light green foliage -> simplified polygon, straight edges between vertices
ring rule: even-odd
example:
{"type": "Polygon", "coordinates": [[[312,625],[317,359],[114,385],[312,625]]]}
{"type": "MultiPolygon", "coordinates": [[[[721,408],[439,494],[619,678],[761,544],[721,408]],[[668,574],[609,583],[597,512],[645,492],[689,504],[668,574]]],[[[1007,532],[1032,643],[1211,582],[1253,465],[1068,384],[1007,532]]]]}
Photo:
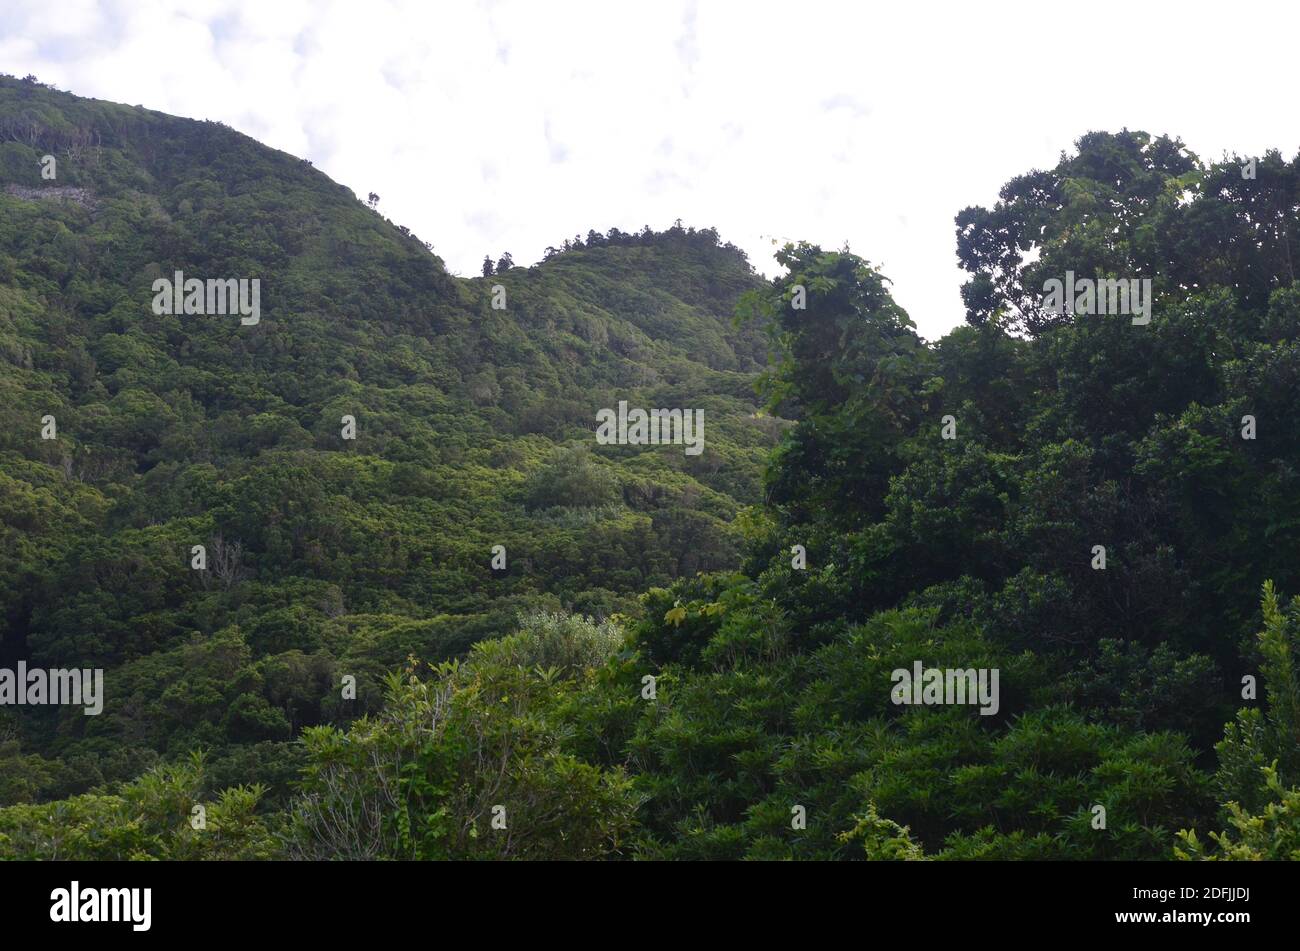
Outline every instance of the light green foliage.
{"type": "Polygon", "coordinates": [[[311,728],[305,735],[311,760],[304,773],[303,794],[294,803],[293,855],[306,858],[501,859],[612,857],[621,853],[633,825],[637,799],[624,772],[588,764],[571,752],[577,724],[570,702],[619,640],[617,629],[576,619],[541,616],[526,621],[520,634],[479,645],[464,664],[446,663],[418,677],[416,667],[390,678],[383,713],[356,723],[346,733],[327,727],[311,728]],[[505,828],[492,825],[498,814],[505,828]]]}
{"type": "Polygon", "coordinates": [[[1300,684],[1294,663],[1299,637],[1300,598],[1284,609],[1270,580],[1263,585],[1262,604],[1263,627],[1258,636],[1262,680],[1268,705],[1266,714],[1256,707],[1239,710],[1236,720],[1225,725],[1223,741],[1218,744],[1219,770],[1216,779],[1219,795],[1226,802],[1220,815],[1228,827],[1223,831],[1208,833],[1213,846],[1199,839],[1194,829],[1179,832],[1184,847],[1176,850],[1180,858],[1219,860],[1300,860],[1300,719],[1300,684]]]}
{"type": "Polygon", "coordinates": [[[865,815],[857,817],[857,825],[840,835],[841,841],[861,843],[866,859],[880,861],[913,861],[925,859],[924,853],[910,837],[908,828],[879,816],[874,804],[869,804],[865,815]]]}
{"type": "Polygon", "coordinates": [[[44,805],[21,805],[0,809],[0,858],[27,860],[250,860],[275,858],[283,854],[272,824],[257,812],[264,789],[258,785],[227,788],[209,799],[204,797],[204,765],[202,756],[195,755],[177,763],[157,767],[114,793],[95,792],[44,805]],[[195,806],[203,806],[201,828],[196,828],[195,806]]]}
{"type": "Polygon", "coordinates": [[[1275,766],[1262,769],[1265,787],[1271,796],[1259,813],[1251,813],[1234,801],[1225,806],[1229,828],[1221,832],[1210,832],[1213,845],[1201,841],[1194,830],[1181,830],[1179,836],[1183,847],[1175,849],[1176,857],[1186,860],[1228,861],[1300,861],[1300,787],[1283,788],[1275,766]]]}
{"type": "Polygon", "coordinates": [[[500,639],[477,643],[470,657],[476,662],[519,667],[532,670],[554,671],[563,677],[576,677],[609,661],[625,645],[625,634],[618,625],[608,620],[599,621],[571,615],[539,613],[519,618],[519,631],[500,639]]]}

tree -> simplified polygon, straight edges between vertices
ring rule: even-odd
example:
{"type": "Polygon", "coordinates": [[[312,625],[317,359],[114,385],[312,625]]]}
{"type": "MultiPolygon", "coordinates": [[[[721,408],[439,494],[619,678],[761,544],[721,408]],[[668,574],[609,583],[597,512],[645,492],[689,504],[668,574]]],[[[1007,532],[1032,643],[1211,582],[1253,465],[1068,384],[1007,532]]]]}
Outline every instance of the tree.
{"type": "Polygon", "coordinates": [[[491,258],[486,254],[482,266],[482,275],[485,277],[492,276],[494,272],[494,266],[491,258]]]}
{"type": "Polygon", "coordinates": [[[618,484],[607,468],[595,460],[590,450],[585,445],[572,449],[556,449],[547,464],[530,475],[524,487],[524,503],[531,510],[559,507],[596,507],[608,504],[617,497],[618,484]]]}
{"type": "Polygon", "coordinates": [[[1235,721],[1225,725],[1223,741],[1217,746],[1220,764],[1216,780],[1220,797],[1226,800],[1221,816],[1227,828],[1209,833],[1211,844],[1200,841],[1195,830],[1180,830],[1181,847],[1174,850],[1179,858],[1207,860],[1294,860],[1300,857],[1300,755],[1297,751],[1300,734],[1300,682],[1295,661],[1300,642],[1300,598],[1284,607],[1270,580],[1263,585],[1262,602],[1263,628],[1257,636],[1261,665],[1259,669],[1268,702],[1267,713],[1254,706],[1239,710],[1235,721]]]}
{"type": "Polygon", "coordinates": [[[310,759],[295,809],[291,853],[295,858],[508,859],[593,859],[617,856],[633,827],[638,800],[624,771],[587,763],[573,751],[584,731],[575,720],[583,708],[573,701],[579,689],[617,649],[620,637],[616,627],[548,615],[527,621],[519,635],[477,644],[466,661],[387,677],[388,701],[380,717],[358,722],[347,735],[331,727],[310,727],[304,735],[310,759]]]}
{"type": "Polygon", "coordinates": [[[787,246],[775,255],[789,272],[743,298],[739,311],[743,317],[758,317],[765,325],[778,359],[760,380],[771,411],[801,421],[800,427],[789,435],[769,478],[772,502],[791,507],[791,517],[799,521],[816,510],[831,514],[845,525],[863,513],[879,513],[891,476],[900,468],[895,452],[898,442],[920,423],[931,359],[906,312],[894,302],[887,288],[887,279],[862,258],[805,244],[787,246]]]}
{"type": "Polygon", "coordinates": [[[502,274],[508,271],[514,266],[511,254],[508,251],[503,253],[496,266],[496,273],[502,274]]]}

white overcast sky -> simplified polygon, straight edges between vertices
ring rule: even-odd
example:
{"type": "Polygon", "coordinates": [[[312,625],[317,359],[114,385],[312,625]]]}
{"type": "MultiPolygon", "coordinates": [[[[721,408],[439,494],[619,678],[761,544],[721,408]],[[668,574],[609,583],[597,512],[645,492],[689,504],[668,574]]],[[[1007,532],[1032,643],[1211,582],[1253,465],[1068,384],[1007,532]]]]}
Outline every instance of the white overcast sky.
{"type": "Polygon", "coordinates": [[[304,157],[361,196],[377,191],[380,211],[431,243],[455,273],[477,274],[483,255],[511,251],[517,264],[532,264],[549,244],[591,229],[711,225],[748,252],[757,269],[773,275],[771,236],[849,247],[881,267],[923,334],[934,339],[962,320],[953,217],[966,204],[992,204],[1001,185],[1015,174],[1050,165],[1086,130],[1132,128],[1178,135],[1204,159],[1279,148],[1289,159],[1300,147],[1295,48],[1300,9],[1296,3],[1121,2],[859,3],[647,0],[454,2],[258,0],[0,0],[0,72],[34,74],[64,90],[196,118],[218,119],[276,148],[304,157]]]}

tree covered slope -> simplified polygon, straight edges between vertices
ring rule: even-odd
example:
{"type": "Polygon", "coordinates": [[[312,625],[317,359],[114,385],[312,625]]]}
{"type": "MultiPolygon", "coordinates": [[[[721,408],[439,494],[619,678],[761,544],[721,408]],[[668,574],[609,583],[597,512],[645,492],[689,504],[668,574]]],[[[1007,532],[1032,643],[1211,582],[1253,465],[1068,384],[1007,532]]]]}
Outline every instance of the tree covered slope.
{"type": "Polygon", "coordinates": [[[1055,167],[1013,178],[993,207],[960,210],[955,223],[968,325],[926,342],[867,259],[802,243],[777,255],[786,273],[764,282],[712,230],[590,234],[532,266],[466,280],[449,276],[428,248],[307,167],[224,129],[0,82],[0,261],[0,611],[6,655],[48,665],[107,667],[105,712],[1,710],[0,856],[34,858],[1300,859],[1300,281],[1300,158],[1204,161],[1175,139],[1128,131],[1086,134],[1055,167]],[[265,280],[261,322],[153,314],[150,284],[176,270],[265,280]],[[705,409],[707,451],[598,443],[595,414],[619,404],[705,409]],[[1149,286],[1144,315],[1059,310],[1043,293],[1065,276],[1149,286]],[[920,671],[970,671],[980,697],[920,690],[920,671]],[[190,569],[191,545],[208,545],[209,570],[190,569]],[[58,184],[39,177],[44,154],[59,158],[58,184]]]}
{"type": "Polygon", "coordinates": [[[765,354],[759,333],[732,325],[735,301],[758,281],[742,255],[706,230],[597,236],[536,266],[470,280],[450,276],[434,252],[310,166],[215,123],[184,120],[0,79],[0,635],[6,662],[108,669],[106,713],[97,718],[8,708],[4,802],[39,800],[134,775],[157,758],[196,748],[258,760],[230,768],[239,781],[284,775],[294,754],[287,745],[306,724],[351,719],[377,704],[379,678],[412,654],[428,660],[458,655],[477,639],[507,632],[521,612],[569,610],[602,616],[633,606],[636,593],[684,574],[738,564],[737,507],[760,500],[760,463],[778,433],[774,420],[755,417],[753,381],[765,354]],[[623,400],[634,406],[704,408],[707,453],[688,457],[680,447],[596,447],[595,412],[623,400]],[[179,270],[187,277],[260,279],[261,319],[154,313],[152,283],[179,270]],[[357,701],[339,699],[342,676],[357,677],[357,701]],[[205,545],[208,570],[191,570],[191,547],[205,545]],[[506,570],[491,568],[494,545],[505,546],[506,570]],[[41,439],[44,417],[55,417],[57,439],[41,439]],[[491,308],[494,284],[505,288],[506,308],[491,308]],[[42,178],[44,155],[56,156],[56,177],[42,178]],[[344,416],[355,418],[356,439],[343,440],[344,416]]]}

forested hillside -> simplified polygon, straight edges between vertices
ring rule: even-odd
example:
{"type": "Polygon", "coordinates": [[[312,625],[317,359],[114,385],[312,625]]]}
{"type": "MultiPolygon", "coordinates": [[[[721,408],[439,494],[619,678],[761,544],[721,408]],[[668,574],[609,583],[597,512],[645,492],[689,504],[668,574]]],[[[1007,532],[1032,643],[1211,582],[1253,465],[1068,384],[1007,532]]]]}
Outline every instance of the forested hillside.
{"type": "Polygon", "coordinates": [[[221,127],[85,100],[8,79],[1,83],[0,320],[0,596],[7,658],[107,670],[104,714],[4,709],[0,853],[9,857],[316,858],[1031,859],[1300,858],[1300,418],[1300,158],[1202,160],[1177,140],[1139,132],[1089,133],[1057,165],[1009,181],[995,206],[956,215],[968,326],[925,342],[869,260],[807,244],[785,246],[780,277],[764,282],[712,230],[590,234],[535,265],[471,279],[450,277],[428,247],[304,164],[221,127]],[[178,270],[263,279],[261,321],[154,314],[150,284],[178,270]],[[595,414],[618,404],[705,409],[706,450],[598,443],[595,414]],[[1066,276],[1150,282],[1150,319],[1048,308],[1045,282],[1066,276]],[[989,703],[899,702],[898,674],[923,667],[997,673],[989,703]],[[202,542],[213,563],[195,572],[189,551],[202,542]],[[58,183],[40,178],[45,154],[58,158],[58,183]]]}
{"type": "Polygon", "coordinates": [[[760,462],[777,437],[778,421],[755,417],[754,377],[765,356],[760,333],[732,325],[736,299],[759,282],[742,255],[708,231],[594,235],[537,266],[470,280],[449,277],[435,253],[306,164],[224,127],[80,98],[10,79],[0,82],[0,628],[5,663],[107,668],[104,714],[4,709],[0,803],[41,802],[126,778],[201,746],[220,782],[267,782],[282,793],[300,758],[295,739],[305,725],[349,720],[378,708],[381,677],[409,657],[440,661],[512,628],[521,614],[568,611],[602,617],[634,606],[637,593],[677,576],[738,565],[737,507],[760,501],[760,462]],[[707,453],[594,446],[595,412],[619,404],[704,408],[707,453]],[[180,270],[188,276],[260,278],[261,318],[154,314],[152,281],[180,270]],[[356,677],[356,701],[340,699],[342,676],[356,677]],[[193,545],[205,545],[208,569],[192,570],[193,545]],[[44,155],[56,156],[56,178],[42,179],[44,155]],[[492,309],[492,285],[505,288],[505,308],[492,309]],[[58,438],[42,439],[44,417],[53,416],[58,438]],[[356,439],[342,439],[344,415],[355,419],[356,439]],[[504,546],[505,570],[492,569],[495,545],[504,546]]]}

